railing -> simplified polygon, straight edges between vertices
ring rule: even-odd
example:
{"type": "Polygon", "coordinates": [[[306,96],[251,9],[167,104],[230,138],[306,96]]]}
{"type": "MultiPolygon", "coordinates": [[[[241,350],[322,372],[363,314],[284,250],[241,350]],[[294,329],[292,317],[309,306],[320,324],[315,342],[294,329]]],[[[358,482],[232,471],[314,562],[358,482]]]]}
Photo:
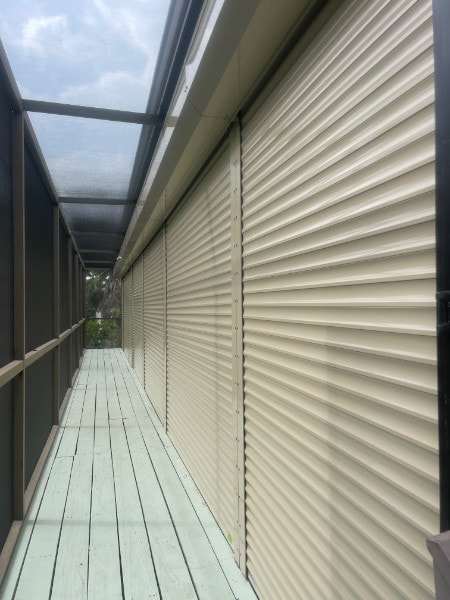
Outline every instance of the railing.
{"type": "Polygon", "coordinates": [[[99,318],[87,317],[85,321],[85,347],[91,349],[120,348],[122,344],[121,319],[119,318],[99,318]]]}
{"type": "Polygon", "coordinates": [[[427,543],[428,548],[433,558],[435,584],[436,600],[448,600],[450,597],[450,531],[447,531],[440,534],[428,538],[427,543]]]}

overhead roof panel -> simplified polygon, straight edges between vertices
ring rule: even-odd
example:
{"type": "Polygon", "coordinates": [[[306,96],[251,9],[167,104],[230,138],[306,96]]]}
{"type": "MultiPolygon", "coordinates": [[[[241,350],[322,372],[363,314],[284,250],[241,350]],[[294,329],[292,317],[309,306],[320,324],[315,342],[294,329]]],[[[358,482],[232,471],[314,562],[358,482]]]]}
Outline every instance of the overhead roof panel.
{"type": "Polygon", "coordinates": [[[16,79],[21,98],[16,100],[15,109],[27,111],[44,159],[62,209],[78,247],[90,251],[89,262],[101,256],[96,250],[117,254],[155,149],[198,17],[204,6],[203,0],[66,0],[49,0],[33,3],[28,0],[15,0],[4,4],[0,16],[0,35],[13,71],[7,64],[5,80],[16,79]]]}
{"type": "Polygon", "coordinates": [[[134,207],[129,205],[122,206],[102,204],[63,204],[62,209],[67,220],[71,224],[73,231],[97,231],[105,232],[112,231],[125,233],[130,218],[134,207]]]}
{"type": "Polygon", "coordinates": [[[124,235],[117,232],[112,233],[102,232],[78,232],[74,231],[74,237],[81,255],[85,250],[93,250],[97,251],[104,250],[110,250],[117,253],[120,248],[124,235]]]}
{"type": "Polygon", "coordinates": [[[127,193],[141,127],[140,125],[45,114],[31,114],[30,117],[58,195],[63,196],[123,198],[127,193]]]}
{"type": "Polygon", "coordinates": [[[0,21],[0,34],[8,54],[22,97],[126,110],[144,111],[147,101],[171,0],[129,0],[125,3],[121,0],[56,0],[32,3],[27,0],[15,0],[4,4],[0,21]]]}

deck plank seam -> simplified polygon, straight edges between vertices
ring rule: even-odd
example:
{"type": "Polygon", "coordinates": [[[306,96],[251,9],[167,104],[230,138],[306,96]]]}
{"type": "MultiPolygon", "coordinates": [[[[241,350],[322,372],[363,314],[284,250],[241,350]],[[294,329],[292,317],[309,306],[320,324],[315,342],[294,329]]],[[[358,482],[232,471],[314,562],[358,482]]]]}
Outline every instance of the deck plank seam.
{"type": "MultiPolygon", "coordinates": [[[[136,420],[142,440],[145,446],[147,454],[160,490],[175,534],[178,544],[181,553],[194,590],[197,598],[200,598],[194,578],[186,556],[183,547],[179,534],[178,529],[174,520],[172,512],[167,502],[167,499],[157,473],[154,467],[154,464],[144,438],[138,419],[136,417],[136,420]]],[[[148,530],[146,524],[146,528],[148,532],[148,530]]],[[[125,430],[126,433],[126,427],[125,430]]],[[[155,571],[156,574],[156,568],[155,571]]]]}
{"type": "MultiPolygon", "coordinates": [[[[173,462],[171,457],[167,450],[166,444],[159,433],[158,428],[148,410],[150,401],[147,396],[144,398],[140,388],[141,384],[127,363],[125,366],[132,384],[139,396],[141,403],[147,415],[150,424],[156,434],[165,453],[172,466],[201,527],[209,544],[212,553],[216,560],[233,597],[236,598],[232,585],[227,576],[224,570],[206,529],[191,498],[190,494],[184,485],[177,468],[173,462]]],[[[186,561],[186,558],[178,532],[176,524],[172,523],[184,557],[186,561]]],[[[153,466],[150,450],[148,447],[144,435],[143,437],[149,458],[153,466]]],[[[127,380],[124,378],[126,388],[129,397],[132,398],[131,388],[127,385],[127,380]]],[[[198,596],[198,591],[192,578],[194,588],[198,596]]],[[[139,419],[137,419],[140,430],[142,436],[142,431],[140,426],[139,419]]],[[[197,486],[195,486],[200,496],[203,498],[198,490],[197,486]]],[[[160,481],[156,473],[156,475],[161,488],[160,481]]],[[[164,431],[163,434],[168,437],[164,431]]],[[[190,575],[191,571],[188,565],[190,575]]],[[[169,507],[168,508],[171,515],[169,507]]]]}
{"type": "MultiPolygon", "coordinates": [[[[20,542],[24,537],[28,537],[25,549],[23,555],[20,559],[20,566],[13,590],[11,598],[15,598],[21,577],[33,534],[35,529],[38,515],[40,510],[50,477],[53,466],[62,438],[62,433],[60,429],[54,441],[54,445],[48,456],[41,474],[41,477],[32,500],[22,523],[22,529],[17,541],[15,550],[11,559],[10,570],[13,565],[15,560],[19,560],[16,555],[20,550],[21,546],[20,542]],[[35,509],[36,515],[31,519],[32,523],[28,533],[24,529],[27,520],[35,509]]],[[[5,578],[0,589],[1,590],[7,582],[5,578]]]]}
{"type": "MultiPolygon", "coordinates": [[[[211,548],[211,550],[215,557],[227,583],[234,598],[236,598],[233,587],[224,569],[221,561],[212,542],[207,530],[204,525],[203,521],[199,515],[195,505],[192,500],[191,495],[186,488],[180,475],[178,469],[173,462],[165,443],[160,434],[157,427],[158,423],[156,425],[148,409],[150,405],[149,406],[150,401],[148,397],[144,398],[140,390],[141,385],[137,377],[128,364],[125,365],[136,390],[146,411],[150,422],[156,434],[160,440],[162,446],[179,480],[181,485],[185,492],[191,506],[203,530],[211,548]]],[[[194,486],[201,498],[203,497],[194,481],[194,486]]],[[[189,471],[180,456],[180,459],[189,474],[189,471]]],[[[132,396],[127,385],[127,389],[130,399],[132,396]]],[[[167,437],[167,435],[163,430],[163,434],[167,437]]]]}
{"type": "MultiPolygon", "coordinates": [[[[162,486],[156,470],[150,453],[144,438],[142,431],[139,415],[137,415],[132,402],[131,403],[132,407],[137,426],[138,426],[141,437],[146,449],[148,458],[151,465],[167,510],[179,547],[196,596],[200,598],[198,590],[190,567],[182,545],[177,527],[174,521],[173,515],[167,501],[166,495],[162,486]]],[[[130,398],[128,387],[125,379],[123,376],[123,370],[120,366],[119,362],[115,356],[118,368],[119,369],[113,369],[114,379],[119,372],[125,388],[130,398]]],[[[125,426],[124,429],[128,444],[128,437],[125,426]]],[[[117,381],[115,378],[116,385],[117,387],[117,381]]],[[[147,525],[146,523],[146,528],[148,533],[147,525]]],[[[157,573],[155,567],[155,575],[157,573]]],[[[135,473],[134,466],[133,466],[133,470],[135,473]]],[[[145,521],[145,515],[144,517],[144,523],[145,521]]]]}
{"type": "Polygon", "coordinates": [[[61,537],[62,530],[67,506],[68,497],[70,486],[70,482],[72,478],[74,461],[74,457],[66,457],[72,459],[69,479],[67,487],[65,500],[64,504],[64,508],[61,519],[59,527],[58,539],[55,554],[50,585],[49,596],[49,600],[51,599],[52,595],[55,574],[61,537]]]}
{"type": "Polygon", "coordinates": [[[123,573],[123,562],[121,550],[119,527],[118,519],[117,498],[116,486],[114,468],[114,464],[112,448],[111,439],[111,424],[109,416],[109,399],[108,394],[106,394],[108,417],[109,438],[110,442],[110,449],[111,463],[113,475],[114,502],[115,509],[116,523],[116,531],[118,548],[119,558],[120,577],[121,587],[122,599],[125,600],[124,574],[123,573]]]}
{"type": "MultiPolygon", "coordinates": [[[[78,452],[78,447],[79,443],[81,426],[83,417],[83,413],[86,401],[87,390],[88,389],[84,390],[83,400],[83,404],[80,413],[80,423],[79,421],[77,440],[75,446],[75,450],[74,454],[76,455],[78,452]]],[[[73,401],[75,397],[76,396],[72,396],[72,400],[71,405],[73,406],[74,402],[73,401]]]]}
{"type": "Polygon", "coordinates": [[[146,520],[142,503],[141,493],[140,492],[136,476],[135,467],[133,461],[125,426],[122,419],[122,425],[128,449],[130,461],[133,472],[136,488],[137,493],[143,521],[145,529],[149,548],[158,591],[159,597],[160,599],[163,598],[161,591],[161,588],[158,573],[155,562],[154,554],[153,550],[146,520]]]}
{"type": "Polygon", "coordinates": [[[90,490],[89,513],[88,543],[88,552],[86,570],[86,591],[88,596],[89,585],[90,563],[89,556],[91,545],[92,512],[93,489],[94,487],[94,465],[95,449],[96,427],[96,423],[97,399],[97,393],[96,391],[95,400],[94,418],[93,445],[93,454],[91,466],[91,483],[90,490]]]}
{"type": "MultiPolygon", "coordinates": [[[[120,402],[121,395],[117,384],[116,375],[117,371],[113,368],[113,362],[110,358],[112,377],[112,383],[114,383],[116,393],[122,416],[122,427],[127,445],[130,462],[132,469],[139,501],[142,517],[146,533],[153,569],[155,576],[159,597],[162,598],[161,587],[155,561],[154,554],[148,529],[144,511],[143,508],[141,495],[136,476],[135,467],[133,460],[128,438],[124,422],[124,418],[120,402]]],[[[121,369],[117,372],[121,373],[121,369]]]]}

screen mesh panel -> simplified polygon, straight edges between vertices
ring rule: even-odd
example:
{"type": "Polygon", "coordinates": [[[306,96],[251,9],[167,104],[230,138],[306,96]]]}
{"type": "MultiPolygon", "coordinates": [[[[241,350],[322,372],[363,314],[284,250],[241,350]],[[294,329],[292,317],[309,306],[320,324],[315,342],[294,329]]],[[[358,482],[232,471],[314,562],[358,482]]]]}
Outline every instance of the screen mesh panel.
{"type": "Polygon", "coordinates": [[[30,153],[26,151],[25,156],[25,192],[26,280],[26,351],[31,351],[53,338],[53,206],[30,153]]]}
{"type": "Polygon", "coordinates": [[[62,196],[123,198],[127,193],[141,127],[140,125],[44,114],[32,114],[30,117],[58,194],[62,196]]]}
{"type": "Polygon", "coordinates": [[[0,323],[2,334],[0,338],[0,367],[13,360],[13,333],[12,329],[13,317],[13,222],[12,185],[11,112],[0,91],[0,137],[2,141],[0,145],[0,268],[1,275],[0,282],[0,323]]]}
{"type": "Polygon", "coordinates": [[[119,206],[100,204],[63,204],[62,209],[66,218],[70,222],[71,226],[74,231],[84,231],[88,225],[89,230],[102,232],[115,231],[125,232],[134,207],[131,205],[119,206]]]}
{"type": "Polygon", "coordinates": [[[26,395],[25,402],[26,406],[25,433],[25,483],[28,484],[51,431],[53,419],[53,358],[52,353],[48,353],[27,368],[25,373],[26,381],[26,395]]]}

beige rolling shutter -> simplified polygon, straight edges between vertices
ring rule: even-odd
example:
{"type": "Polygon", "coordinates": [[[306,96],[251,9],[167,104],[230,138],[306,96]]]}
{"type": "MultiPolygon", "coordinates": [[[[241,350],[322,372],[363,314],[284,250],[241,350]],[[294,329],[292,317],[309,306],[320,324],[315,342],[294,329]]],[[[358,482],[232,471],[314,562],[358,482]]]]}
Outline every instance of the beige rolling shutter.
{"type": "Polygon", "coordinates": [[[243,202],[247,551],[249,575],[263,599],[424,599],[433,597],[433,573],[425,542],[427,534],[438,532],[438,444],[436,392],[434,226],[434,117],[431,1],[346,1],[243,128],[243,202]]]}
{"type": "Polygon", "coordinates": [[[132,272],[130,269],[123,279],[122,296],[123,313],[122,317],[123,321],[123,339],[122,343],[125,355],[130,363],[132,362],[132,272]]]}
{"type": "Polygon", "coordinates": [[[227,144],[215,163],[167,225],[166,243],[167,247],[167,377],[168,431],[175,445],[226,536],[234,536],[233,511],[234,444],[232,407],[231,326],[231,220],[229,149],[227,144]]]}
{"type": "Polygon", "coordinates": [[[142,253],[133,266],[133,312],[132,316],[133,342],[133,367],[142,385],[144,384],[144,353],[143,314],[143,256],[142,253]]]}
{"type": "Polygon", "coordinates": [[[145,354],[144,358],[145,374],[145,389],[161,421],[165,426],[166,420],[166,396],[165,383],[166,379],[165,352],[165,282],[166,276],[164,232],[161,232],[144,252],[144,322],[145,354]]]}

